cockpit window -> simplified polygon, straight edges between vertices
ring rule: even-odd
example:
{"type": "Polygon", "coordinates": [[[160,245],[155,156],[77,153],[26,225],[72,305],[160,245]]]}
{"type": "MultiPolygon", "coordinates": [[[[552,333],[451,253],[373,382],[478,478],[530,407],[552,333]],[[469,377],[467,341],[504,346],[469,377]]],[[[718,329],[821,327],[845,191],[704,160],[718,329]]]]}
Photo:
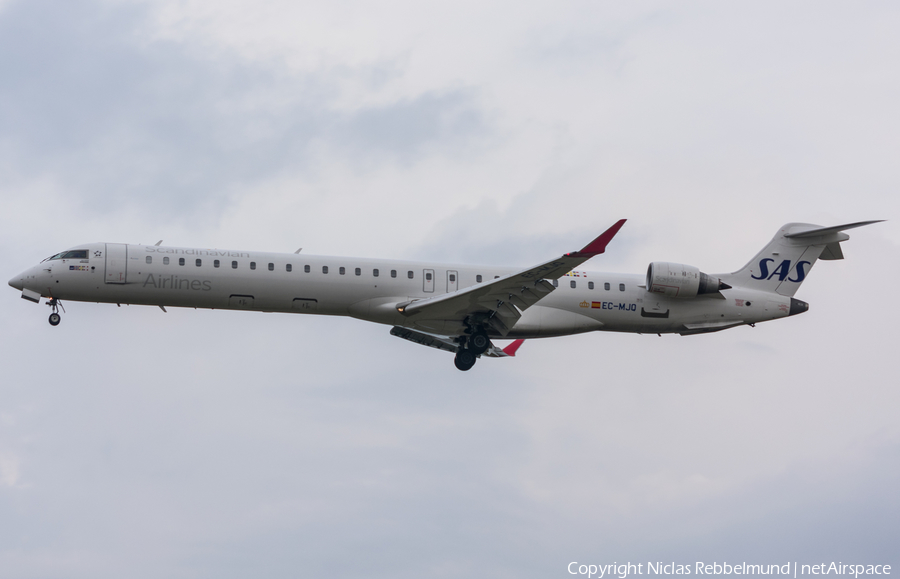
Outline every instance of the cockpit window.
{"type": "Polygon", "coordinates": [[[52,256],[45,261],[51,260],[66,259],[88,259],[88,250],[72,250],[68,251],[65,251],[52,256]]]}

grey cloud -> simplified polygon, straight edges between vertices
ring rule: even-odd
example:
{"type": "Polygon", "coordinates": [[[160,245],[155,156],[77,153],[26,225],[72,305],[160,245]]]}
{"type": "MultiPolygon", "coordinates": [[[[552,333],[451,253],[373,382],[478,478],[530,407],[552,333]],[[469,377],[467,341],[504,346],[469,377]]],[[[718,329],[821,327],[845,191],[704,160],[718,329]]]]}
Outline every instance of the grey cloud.
{"type": "MultiPolygon", "coordinates": [[[[181,211],[197,218],[199,208],[216,213],[217,205],[226,200],[229,187],[301,171],[316,171],[310,147],[324,142],[328,153],[353,170],[366,170],[372,163],[413,163],[427,155],[452,153],[488,130],[471,93],[464,90],[427,94],[408,100],[346,112],[330,109],[340,79],[354,73],[374,84],[384,81],[372,71],[327,70],[301,77],[236,62],[208,59],[184,46],[164,41],[146,42],[138,33],[146,17],[141,7],[99,5],[90,1],[61,2],[16,2],[0,15],[0,142],[13,156],[11,163],[21,179],[48,174],[64,184],[70,194],[94,210],[109,210],[127,205],[178,218],[157,205],[177,202],[181,211]]],[[[397,74],[388,62],[384,74],[397,74]]]]}
{"type": "MultiPolygon", "coordinates": [[[[874,272],[886,272],[883,287],[897,286],[890,259],[897,251],[870,229],[851,234],[846,261],[818,265],[798,296],[814,304],[810,313],[789,320],[690,338],[600,334],[527,342],[515,359],[481,361],[471,373],[456,372],[449,355],[389,336],[387,327],[328,317],[70,304],[61,327],[49,328],[46,311],[8,290],[0,296],[0,347],[4,361],[0,393],[0,459],[16,465],[15,484],[0,483],[0,574],[18,577],[299,577],[567,577],[567,562],[658,559],[830,557],[890,563],[896,556],[897,458],[892,330],[898,323],[896,310],[858,292],[874,272]]],[[[52,174],[83,206],[136,206],[155,227],[171,218],[171,210],[152,208],[150,199],[183,205],[188,216],[225,197],[229,185],[309,167],[310,143],[322,143],[352,170],[367,171],[378,163],[411,164],[435,154],[455,155],[475,149],[490,127],[478,111],[476,91],[454,89],[345,114],[329,109],[341,70],[298,78],[232,61],[213,61],[182,45],[134,40],[145,16],[139,8],[86,3],[19,2],[0,14],[0,140],[24,179],[52,174]]],[[[420,246],[398,227],[346,231],[361,246],[372,231],[396,239],[427,260],[528,265],[580,246],[619,217],[632,218],[606,255],[587,264],[596,269],[642,271],[621,265],[660,246],[677,256],[699,212],[719,224],[704,232],[703,243],[729,245],[748,204],[723,193],[707,205],[653,186],[636,192],[635,215],[609,215],[594,180],[566,180],[563,166],[503,206],[486,201],[446,217],[420,246]],[[670,203],[673,210],[653,235],[652,209],[670,203]]],[[[36,203],[25,207],[1,243],[10,276],[56,248],[46,210],[36,203]]],[[[772,235],[769,225],[754,225],[753,242],[735,255],[738,267],[772,235]]],[[[893,197],[860,193],[847,202],[883,208],[893,197]]],[[[632,153],[651,169],[657,151],[650,139],[632,153]]],[[[791,197],[758,199],[767,213],[782,214],[791,197]]],[[[400,206],[418,193],[409,186],[382,200],[400,206]]],[[[71,236],[92,237],[100,228],[69,224],[71,236]]],[[[612,131],[603,136],[618,147],[632,132],[612,131]]],[[[700,170],[684,183],[709,183],[700,170]]],[[[805,209],[830,206],[824,197],[805,209]]]]}

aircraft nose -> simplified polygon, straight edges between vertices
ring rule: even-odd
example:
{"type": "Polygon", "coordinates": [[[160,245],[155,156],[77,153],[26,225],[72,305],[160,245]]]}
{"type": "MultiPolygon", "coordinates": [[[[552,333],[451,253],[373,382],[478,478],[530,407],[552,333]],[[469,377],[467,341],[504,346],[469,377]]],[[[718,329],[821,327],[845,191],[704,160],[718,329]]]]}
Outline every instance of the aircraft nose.
{"type": "Polygon", "coordinates": [[[8,284],[12,287],[18,290],[24,290],[24,273],[16,276],[9,280],[8,284]]]}
{"type": "Polygon", "coordinates": [[[8,284],[12,287],[20,291],[26,289],[26,282],[30,276],[33,277],[34,273],[33,268],[26,270],[15,276],[8,281],[8,284]]]}

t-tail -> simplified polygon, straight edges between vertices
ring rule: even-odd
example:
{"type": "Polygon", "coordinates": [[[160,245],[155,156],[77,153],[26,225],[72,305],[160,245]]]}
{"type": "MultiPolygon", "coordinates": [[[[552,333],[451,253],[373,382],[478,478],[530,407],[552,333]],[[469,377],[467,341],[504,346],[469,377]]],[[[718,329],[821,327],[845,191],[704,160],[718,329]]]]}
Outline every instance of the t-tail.
{"type": "Polygon", "coordinates": [[[781,227],[772,240],[746,265],[738,271],[720,276],[722,281],[730,285],[774,293],[791,298],[805,279],[818,259],[827,260],[844,259],[840,243],[849,239],[849,235],[842,231],[879,222],[882,220],[851,223],[830,227],[801,223],[789,223],[781,227]]]}

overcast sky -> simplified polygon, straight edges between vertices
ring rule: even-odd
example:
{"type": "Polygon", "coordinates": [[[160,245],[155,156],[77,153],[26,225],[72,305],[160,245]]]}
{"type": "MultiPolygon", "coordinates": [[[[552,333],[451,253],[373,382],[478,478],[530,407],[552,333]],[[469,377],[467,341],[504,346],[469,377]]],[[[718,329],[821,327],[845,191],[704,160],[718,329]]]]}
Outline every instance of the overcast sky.
{"type": "Polygon", "coordinates": [[[891,221],[851,232],[843,261],[819,262],[797,294],[811,309],[800,317],[703,336],[588,335],[526,342],[514,360],[481,360],[471,372],[457,372],[449,354],[396,339],[384,327],[349,319],[69,303],[59,328],[47,325],[48,311],[5,290],[0,308],[3,379],[0,388],[0,578],[240,577],[568,577],[568,562],[676,561],[888,563],[900,572],[900,387],[897,371],[900,115],[900,6],[893,2],[565,2],[299,2],[232,0],[0,0],[0,250],[5,280],[61,249],[95,241],[176,245],[528,266],[578,248],[621,217],[630,219],[604,255],[587,262],[585,269],[641,273],[652,260],[688,263],[710,273],[737,270],[790,220],[830,225],[868,219],[891,221]]]}

